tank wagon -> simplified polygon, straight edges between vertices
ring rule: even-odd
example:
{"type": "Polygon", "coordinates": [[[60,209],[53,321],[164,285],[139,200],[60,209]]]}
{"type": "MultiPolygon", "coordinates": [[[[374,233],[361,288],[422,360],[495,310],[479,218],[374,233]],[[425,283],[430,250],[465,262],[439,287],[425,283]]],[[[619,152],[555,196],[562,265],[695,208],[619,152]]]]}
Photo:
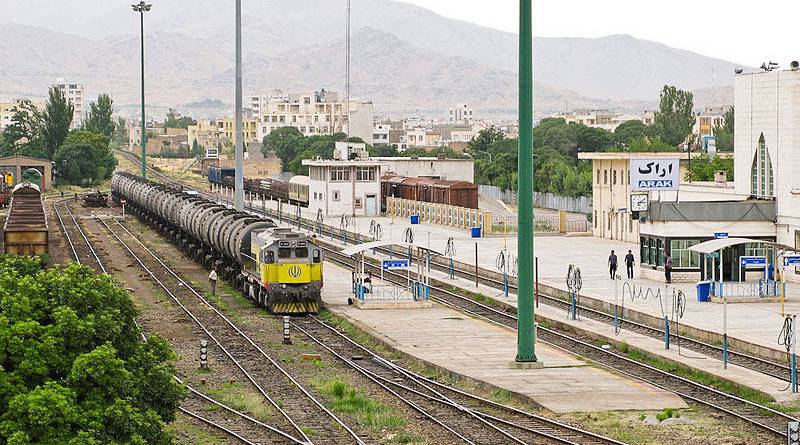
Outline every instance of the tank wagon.
{"type": "Polygon", "coordinates": [[[308,235],[277,228],[272,220],[237,211],[228,207],[165,185],[158,184],[128,173],[118,172],[112,178],[113,200],[127,199],[127,208],[167,236],[196,261],[208,268],[214,268],[222,278],[230,282],[257,304],[277,314],[317,313],[320,309],[323,268],[321,250],[308,235]]]}
{"type": "Polygon", "coordinates": [[[41,194],[40,188],[34,184],[23,182],[14,187],[11,192],[11,200],[9,212],[3,228],[4,253],[15,255],[43,255],[48,253],[48,226],[41,194]]]}

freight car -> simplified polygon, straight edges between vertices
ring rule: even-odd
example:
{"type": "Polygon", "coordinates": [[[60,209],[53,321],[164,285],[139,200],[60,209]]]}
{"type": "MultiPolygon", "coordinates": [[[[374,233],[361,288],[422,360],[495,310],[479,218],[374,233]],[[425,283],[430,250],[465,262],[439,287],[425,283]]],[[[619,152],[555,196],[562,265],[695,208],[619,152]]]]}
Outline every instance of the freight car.
{"type": "Polygon", "coordinates": [[[292,203],[307,207],[309,202],[309,190],[310,178],[306,176],[297,175],[290,178],[288,186],[289,190],[289,199],[292,203]]]}
{"type": "Polygon", "coordinates": [[[208,178],[210,183],[215,184],[223,184],[223,182],[227,177],[233,178],[235,174],[235,169],[231,168],[225,168],[214,166],[210,166],[208,172],[208,178]]]}
{"type": "Polygon", "coordinates": [[[174,241],[194,259],[209,268],[215,269],[221,277],[232,283],[257,304],[277,314],[317,313],[320,309],[323,267],[321,250],[309,236],[286,229],[279,229],[272,220],[237,211],[203,198],[126,173],[118,172],[112,178],[113,200],[126,199],[129,208],[174,241]]]}
{"type": "Polygon", "coordinates": [[[40,188],[34,184],[23,182],[14,187],[11,193],[11,200],[9,213],[3,228],[4,254],[23,255],[43,255],[48,253],[48,225],[41,194],[40,188]]]}
{"type": "MultiPolygon", "coordinates": [[[[243,178],[243,187],[245,191],[253,194],[254,199],[265,199],[293,203],[304,207],[308,206],[308,176],[293,176],[287,184],[287,182],[271,179],[257,179],[243,178]]],[[[229,188],[234,188],[235,184],[235,169],[215,167],[209,167],[208,179],[210,184],[220,185],[229,188]]]]}
{"type": "Polygon", "coordinates": [[[427,177],[409,177],[390,175],[386,175],[381,178],[381,192],[382,206],[385,211],[387,197],[394,197],[403,199],[477,209],[478,205],[478,189],[477,185],[464,181],[453,181],[427,177]]]}

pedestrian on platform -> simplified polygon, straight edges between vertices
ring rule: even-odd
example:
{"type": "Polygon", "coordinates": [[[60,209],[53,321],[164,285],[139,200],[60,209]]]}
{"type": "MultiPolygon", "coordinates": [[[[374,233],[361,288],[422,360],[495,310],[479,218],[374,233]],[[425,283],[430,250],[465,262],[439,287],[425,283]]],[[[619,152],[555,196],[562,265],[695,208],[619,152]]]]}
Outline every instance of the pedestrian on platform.
{"type": "Polygon", "coordinates": [[[210,273],[208,278],[210,283],[212,296],[215,296],[216,286],[218,277],[216,272],[213,268],[210,273]]]}
{"type": "Polygon", "coordinates": [[[610,273],[610,277],[612,280],[615,279],[616,272],[618,267],[618,259],[616,255],[614,250],[611,250],[610,256],[609,256],[608,260],[608,264],[610,273]]]}
{"type": "Polygon", "coordinates": [[[633,255],[631,250],[630,249],[625,257],[627,276],[628,279],[633,279],[634,277],[634,273],[633,271],[635,259],[633,255]]]}
{"type": "Polygon", "coordinates": [[[671,285],[671,273],[673,265],[672,257],[668,254],[667,253],[665,260],[665,274],[666,282],[671,285]]]}

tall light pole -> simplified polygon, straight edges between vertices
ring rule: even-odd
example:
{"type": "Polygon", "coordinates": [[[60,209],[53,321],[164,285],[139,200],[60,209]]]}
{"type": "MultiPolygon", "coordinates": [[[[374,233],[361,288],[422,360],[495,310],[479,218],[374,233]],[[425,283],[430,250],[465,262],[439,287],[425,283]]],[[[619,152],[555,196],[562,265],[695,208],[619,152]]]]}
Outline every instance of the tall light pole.
{"type": "Polygon", "coordinates": [[[143,18],[144,12],[150,11],[152,4],[147,4],[143,1],[141,1],[137,4],[131,5],[134,11],[140,13],[141,45],[141,136],[140,140],[141,150],[141,176],[146,179],[146,171],[147,167],[146,160],[146,139],[147,141],[145,118],[145,71],[144,54],[145,50],[144,39],[144,31],[143,18]]]}
{"type": "Polygon", "coordinates": [[[519,216],[518,243],[519,267],[518,282],[518,339],[516,363],[538,362],[535,354],[534,305],[534,278],[533,199],[533,130],[533,82],[532,37],[532,11],[531,0],[520,0],[519,62],[519,150],[518,169],[519,173],[518,186],[519,216]]]}
{"type": "Polygon", "coordinates": [[[241,30],[241,0],[236,0],[235,5],[236,20],[235,27],[235,44],[236,48],[235,55],[236,59],[235,66],[236,85],[235,88],[235,111],[234,115],[235,123],[235,136],[236,140],[235,147],[235,209],[242,212],[244,208],[243,171],[243,138],[242,115],[242,53],[241,30]]]}

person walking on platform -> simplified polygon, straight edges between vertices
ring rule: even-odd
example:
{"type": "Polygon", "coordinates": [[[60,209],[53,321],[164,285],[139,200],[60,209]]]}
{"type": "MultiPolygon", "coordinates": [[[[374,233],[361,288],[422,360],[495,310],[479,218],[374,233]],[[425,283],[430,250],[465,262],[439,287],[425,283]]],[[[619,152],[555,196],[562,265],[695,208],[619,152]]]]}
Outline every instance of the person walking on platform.
{"type": "Polygon", "coordinates": [[[614,250],[611,250],[610,257],[609,255],[608,262],[609,270],[611,280],[615,279],[616,272],[618,267],[618,259],[616,255],[614,250]]]}
{"type": "Polygon", "coordinates": [[[671,271],[673,266],[673,262],[671,256],[668,254],[665,259],[665,276],[666,282],[667,284],[671,284],[671,271]]]}
{"type": "Polygon", "coordinates": [[[630,249],[625,257],[627,276],[628,279],[633,279],[634,277],[634,265],[635,259],[633,255],[631,250],[630,249]]]}

